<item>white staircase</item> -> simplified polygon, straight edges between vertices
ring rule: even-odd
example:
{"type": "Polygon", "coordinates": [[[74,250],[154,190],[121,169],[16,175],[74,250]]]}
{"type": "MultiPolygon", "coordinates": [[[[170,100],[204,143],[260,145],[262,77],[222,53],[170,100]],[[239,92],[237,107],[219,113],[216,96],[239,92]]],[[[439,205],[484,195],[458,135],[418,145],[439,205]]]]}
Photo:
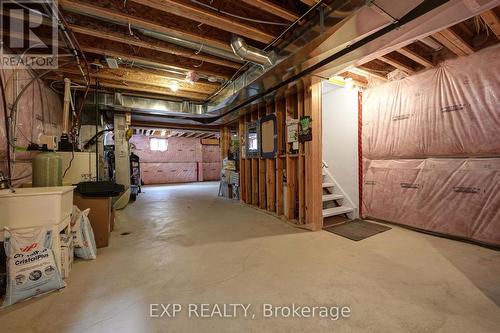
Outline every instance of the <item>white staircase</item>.
{"type": "Polygon", "coordinates": [[[356,218],[357,209],[353,203],[333,177],[328,170],[328,166],[323,160],[323,181],[322,188],[323,194],[322,198],[323,204],[323,218],[325,218],[339,215],[343,215],[351,220],[356,218]]]}

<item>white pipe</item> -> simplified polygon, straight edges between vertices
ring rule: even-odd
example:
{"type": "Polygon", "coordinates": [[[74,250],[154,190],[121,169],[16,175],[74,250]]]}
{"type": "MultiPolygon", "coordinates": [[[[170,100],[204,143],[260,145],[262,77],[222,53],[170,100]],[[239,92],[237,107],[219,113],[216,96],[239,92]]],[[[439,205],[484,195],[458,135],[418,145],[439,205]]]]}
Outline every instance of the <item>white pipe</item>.
{"type": "Polygon", "coordinates": [[[62,133],[64,134],[68,134],[69,122],[69,111],[71,99],[71,80],[67,78],[64,78],[64,90],[63,111],[63,121],[62,125],[63,125],[62,133]]]}

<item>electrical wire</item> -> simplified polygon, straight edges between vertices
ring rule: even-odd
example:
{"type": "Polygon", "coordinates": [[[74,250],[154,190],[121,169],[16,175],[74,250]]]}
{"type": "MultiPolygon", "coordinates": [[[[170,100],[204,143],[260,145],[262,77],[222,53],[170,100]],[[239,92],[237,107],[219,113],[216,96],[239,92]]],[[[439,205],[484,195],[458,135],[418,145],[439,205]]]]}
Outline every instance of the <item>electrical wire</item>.
{"type": "Polygon", "coordinates": [[[67,171],[71,168],[73,160],[74,160],[74,146],[72,150],[71,153],[72,151],[72,156],[69,162],[68,166],[65,170],[62,177],[63,179],[66,175],[67,171]]]}
{"type": "MultiPolygon", "coordinates": [[[[298,19],[293,22],[279,35],[264,48],[263,51],[267,50],[271,47],[287,33],[298,23],[312,12],[322,5],[325,0],[321,0],[311,7],[302,15],[298,19]]],[[[247,68],[247,66],[251,64],[248,60],[232,75],[230,79],[208,98],[208,100],[212,100],[217,96],[238,77],[243,70],[247,68]]]]}
{"type": "Polygon", "coordinates": [[[255,19],[249,18],[234,14],[228,12],[212,6],[201,2],[196,0],[191,0],[191,2],[210,9],[222,14],[223,14],[236,18],[256,23],[271,25],[284,26],[288,26],[288,23],[273,22],[255,19]]]}
{"type": "Polygon", "coordinates": [[[7,138],[7,154],[8,176],[10,180],[12,178],[11,169],[10,143],[8,119],[7,111],[7,107],[6,92],[3,80],[3,70],[1,70],[0,73],[0,86],[2,95],[2,99],[4,115],[4,119],[7,138]]]}

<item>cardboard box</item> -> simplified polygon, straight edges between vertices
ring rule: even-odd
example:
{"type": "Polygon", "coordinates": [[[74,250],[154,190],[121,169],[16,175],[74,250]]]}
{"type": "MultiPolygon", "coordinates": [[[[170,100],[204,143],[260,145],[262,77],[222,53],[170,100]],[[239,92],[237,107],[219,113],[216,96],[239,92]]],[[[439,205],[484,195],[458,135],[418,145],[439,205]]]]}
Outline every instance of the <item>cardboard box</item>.
{"type": "Polygon", "coordinates": [[[83,196],[75,191],[73,198],[73,203],[82,211],[90,207],[90,212],[88,216],[92,227],[97,248],[107,247],[109,243],[111,225],[112,207],[112,197],[93,197],[83,196]]]}
{"type": "Polygon", "coordinates": [[[73,238],[72,235],[61,234],[60,236],[61,248],[60,246],[61,252],[61,276],[64,280],[69,277],[72,267],[74,256],[73,238]]]}

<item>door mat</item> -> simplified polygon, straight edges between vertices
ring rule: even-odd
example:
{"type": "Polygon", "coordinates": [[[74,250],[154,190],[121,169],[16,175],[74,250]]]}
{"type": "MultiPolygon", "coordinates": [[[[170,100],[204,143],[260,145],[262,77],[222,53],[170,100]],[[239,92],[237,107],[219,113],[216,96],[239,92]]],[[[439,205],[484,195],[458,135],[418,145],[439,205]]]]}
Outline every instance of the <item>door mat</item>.
{"type": "Polygon", "coordinates": [[[359,241],[377,234],[392,229],[386,226],[361,220],[355,220],[344,223],[332,226],[325,228],[324,230],[355,241],[359,241]]]}

